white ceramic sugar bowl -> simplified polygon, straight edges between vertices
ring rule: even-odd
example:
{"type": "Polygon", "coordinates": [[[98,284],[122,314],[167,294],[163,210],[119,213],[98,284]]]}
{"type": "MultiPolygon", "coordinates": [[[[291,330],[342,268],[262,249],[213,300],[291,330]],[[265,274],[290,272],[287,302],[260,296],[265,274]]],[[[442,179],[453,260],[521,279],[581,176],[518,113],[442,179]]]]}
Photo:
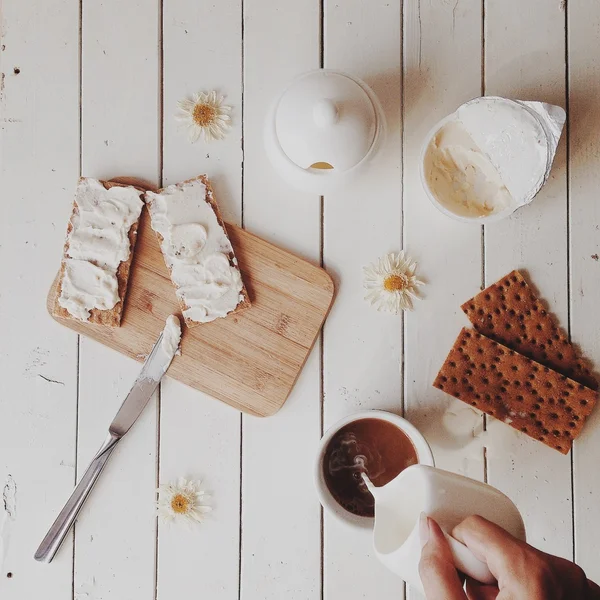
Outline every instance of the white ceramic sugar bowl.
{"type": "Polygon", "coordinates": [[[321,69],[306,73],[293,81],[284,91],[274,104],[268,115],[265,125],[265,142],[267,153],[273,165],[282,178],[298,188],[322,195],[330,192],[351,181],[360,174],[382,146],[386,131],[385,117],[380,103],[372,90],[361,80],[346,74],[330,70],[321,69]]]}

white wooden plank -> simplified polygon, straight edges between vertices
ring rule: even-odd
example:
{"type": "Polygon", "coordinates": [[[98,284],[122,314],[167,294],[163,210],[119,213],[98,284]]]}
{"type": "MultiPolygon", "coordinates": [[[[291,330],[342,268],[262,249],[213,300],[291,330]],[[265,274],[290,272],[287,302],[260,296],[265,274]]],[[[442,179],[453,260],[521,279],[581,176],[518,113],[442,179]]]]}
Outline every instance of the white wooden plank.
{"type": "Polygon", "coordinates": [[[405,247],[418,263],[421,275],[427,284],[423,289],[423,301],[417,303],[415,311],[406,316],[405,400],[407,417],[421,430],[432,446],[437,466],[477,478],[483,478],[483,453],[479,435],[482,430],[482,419],[476,412],[432,387],[433,380],[466,320],[459,305],[479,289],[481,282],[481,231],[478,226],[456,222],[438,211],[428,200],[420,180],[420,151],[425,138],[437,121],[454,111],[459,105],[481,93],[481,3],[477,0],[463,0],[455,6],[446,2],[405,2],[404,119],[404,215],[405,247]]]}
{"type": "MultiPolygon", "coordinates": [[[[248,600],[309,599],[320,597],[321,577],[320,509],[312,483],[312,448],[316,448],[320,434],[320,363],[317,344],[286,404],[276,415],[262,420],[244,415],[243,444],[242,582],[241,597],[248,600]]],[[[257,0],[246,0],[244,4],[244,99],[244,221],[247,229],[318,263],[320,258],[320,202],[317,196],[294,189],[280,178],[266,158],[263,142],[263,129],[267,112],[283,88],[297,75],[319,66],[319,5],[317,1],[300,3],[288,0],[276,4],[257,0]]]]}
{"type": "MultiPolygon", "coordinates": [[[[436,122],[452,112],[463,102],[481,94],[481,1],[463,0],[457,3],[436,0],[432,2],[404,2],[404,247],[418,263],[421,275],[427,285],[423,289],[423,301],[417,303],[415,311],[406,315],[404,376],[405,415],[424,434],[431,446],[438,467],[480,479],[484,478],[484,456],[480,435],[483,429],[483,419],[475,410],[431,387],[433,380],[466,320],[459,305],[479,288],[481,281],[481,228],[456,222],[439,212],[427,198],[420,179],[420,153],[425,138],[436,122]]],[[[413,590],[409,590],[409,598],[420,597],[413,590]]]]}
{"type": "MultiPolygon", "coordinates": [[[[217,201],[228,219],[239,223],[241,211],[241,87],[242,83],[241,0],[227,0],[214,4],[200,3],[188,0],[167,0],[164,5],[163,55],[164,59],[164,131],[163,184],[168,185],[206,172],[214,183],[217,201]],[[232,106],[233,127],[224,141],[208,143],[201,140],[192,146],[174,118],[178,101],[196,92],[213,90],[227,96],[226,103],[232,106]]],[[[159,526],[157,597],[165,600],[192,595],[219,600],[238,599],[240,484],[240,414],[211,398],[170,379],[162,383],[160,429],[160,482],[164,483],[184,476],[202,480],[212,496],[213,511],[205,523],[191,530],[177,526],[159,526]]]]}
{"type": "MultiPolygon", "coordinates": [[[[102,3],[84,2],[82,37],[82,174],[104,179],[116,176],[135,176],[157,183],[159,151],[158,75],[159,71],[158,41],[159,27],[158,3],[151,0],[138,0],[126,3],[108,0],[102,3]]],[[[75,598],[152,598],[154,593],[156,448],[156,402],[152,399],[140,420],[120,445],[90,498],[76,526],[75,598]]],[[[80,477],[105,435],[107,427],[139,371],[139,365],[87,339],[82,339],[80,358],[80,400],[79,405],[78,472],[80,477]]]]}
{"type": "Polygon", "coordinates": [[[33,562],[33,553],[72,489],[74,482],[77,380],[77,337],[54,323],[45,311],[45,296],[60,262],[65,230],[63,220],[67,217],[72,200],[71,187],[79,172],[79,5],[58,0],[26,3],[7,0],[2,3],[0,19],[0,192],[3,212],[0,221],[0,328],[3,338],[0,347],[0,490],[4,501],[0,506],[0,597],[6,600],[41,597],[62,598],[72,583],[72,537],[68,538],[51,567],[33,562]]]}
{"type": "MultiPolygon", "coordinates": [[[[373,89],[384,107],[389,127],[386,143],[373,169],[350,188],[325,196],[324,235],[324,262],[339,281],[338,296],[325,330],[324,363],[324,419],[326,428],[345,415],[366,408],[381,408],[398,412],[402,410],[401,368],[402,360],[402,317],[377,312],[364,301],[363,276],[362,268],[387,252],[400,250],[402,243],[401,169],[401,1],[380,0],[367,3],[355,1],[326,4],[325,27],[325,67],[348,72],[366,81],[373,89]]],[[[325,514],[324,597],[328,600],[369,597],[377,590],[377,598],[403,598],[403,582],[384,568],[373,555],[370,531],[356,531],[335,521],[325,514]]]]}
{"type": "MultiPolygon", "coordinates": [[[[597,117],[600,106],[600,64],[597,58],[597,49],[600,42],[600,5],[592,0],[582,0],[568,3],[569,118],[570,150],[569,187],[570,191],[571,295],[571,332],[573,341],[580,345],[585,355],[595,363],[596,372],[600,363],[600,343],[597,332],[597,300],[600,295],[599,261],[600,247],[600,208],[598,202],[598,190],[600,186],[600,125],[597,117]]],[[[600,554],[600,522],[598,518],[598,499],[600,495],[600,481],[598,477],[598,456],[600,452],[600,411],[596,409],[574,448],[575,559],[593,580],[600,581],[600,565],[597,558],[600,554]]]]}
{"type": "Polygon", "coordinates": [[[456,222],[439,212],[428,200],[420,180],[420,151],[425,138],[437,121],[454,111],[462,103],[481,94],[481,1],[463,0],[455,4],[438,0],[433,2],[405,2],[404,49],[404,247],[418,263],[421,275],[427,284],[423,289],[423,300],[417,303],[415,311],[406,315],[406,341],[404,378],[405,416],[420,429],[432,447],[437,466],[479,479],[484,477],[484,457],[480,435],[483,429],[482,417],[458,400],[453,399],[432,387],[432,382],[466,319],[460,309],[460,304],[479,289],[481,282],[481,231],[478,226],[456,222]]]}
{"type": "MultiPolygon", "coordinates": [[[[559,6],[542,0],[533,0],[524,5],[517,0],[488,0],[486,7],[485,64],[486,94],[529,100],[541,100],[565,107],[565,14],[559,6]]],[[[525,520],[529,541],[546,552],[572,558],[572,524],[571,463],[570,459],[493,419],[489,419],[486,440],[488,467],[488,481],[509,495],[517,504],[525,520]]],[[[568,327],[567,286],[567,215],[565,142],[563,138],[550,180],[533,202],[504,221],[486,227],[485,238],[486,286],[516,268],[523,269],[563,326],[568,327]]]]}

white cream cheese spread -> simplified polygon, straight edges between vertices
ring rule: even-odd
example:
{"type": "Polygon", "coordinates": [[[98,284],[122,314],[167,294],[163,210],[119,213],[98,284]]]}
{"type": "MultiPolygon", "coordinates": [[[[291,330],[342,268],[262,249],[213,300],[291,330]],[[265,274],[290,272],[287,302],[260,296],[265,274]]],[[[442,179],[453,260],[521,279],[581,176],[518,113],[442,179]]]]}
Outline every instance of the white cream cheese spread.
{"type": "Polygon", "coordinates": [[[477,145],[462,124],[458,121],[449,121],[438,130],[428,147],[425,157],[425,174],[431,191],[441,203],[454,213],[463,216],[477,217],[486,216],[505,209],[512,205],[514,201],[498,172],[490,160],[477,145]]]}
{"type": "Polygon", "coordinates": [[[115,186],[107,190],[98,180],[85,178],[81,180],[77,188],[75,200],[76,207],[71,218],[72,229],[67,238],[68,247],[64,263],[64,274],[61,285],[61,292],[58,303],[74,317],[84,321],[89,320],[91,309],[110,310],[119,302],[117,271],[120,263],[129,259],[130,250],[129,230],[139,218],[143,204],[139,193],[135,188],[115,186]]]}
{"type": "Polygon", "coordinates": [[[168,356],[173,356],[179,352],[179,347],[181,336],[181,328],[179,320],[176,315],[170,315],[167,319],[162,335],[161,348],[168,356]]]}
{"type": "Polygon", "coordinates": [[[158,194],[150,192],[146,194],[153,228],[162,238],[161,247],[178,296],[186,306],[183,316],[193,321],[204,323],[231,313],[243,299],[242,291],[243,285],[239,269],[230,263],[229,255],[232,251],[232,246],[213,209],[207,198],[207,189],[201,179],[177,186],[171,185],[158,194]]]}
{"type": "Polygon", "coordinates": [[[550,155],[549,137],[535,111],[525,103],[494,97],[477,98],[463,105],[445,121],[431,139],[425,151],[424,162],[424,176],[430,191],[443,206],[453,213],[465,217],[484,217],[499,213],[509,213],[532,199],[545,180],[551,162],[550,155]]]}

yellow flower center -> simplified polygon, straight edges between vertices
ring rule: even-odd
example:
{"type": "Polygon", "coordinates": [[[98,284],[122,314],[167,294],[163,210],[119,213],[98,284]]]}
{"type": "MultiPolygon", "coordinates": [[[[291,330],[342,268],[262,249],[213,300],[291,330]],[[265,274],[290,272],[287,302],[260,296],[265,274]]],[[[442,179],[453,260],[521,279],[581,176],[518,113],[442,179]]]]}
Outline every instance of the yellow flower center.
{"type": "Polygon", "coordinates": [[[195,105],[193,112],[193,119],[196,124],[201,127],[204,127],[214,122],[217,113],[216,112],[215,108],[207,104],[199,103],[195,105]]]}
{"type": "Polygon", "coordinates": [[[175,513],[179,514],[188,512],[190,502],[188,498],[181,494],[176,494],[171,501],[171,507],[175,513]]]}
{"type": "Polygon", "coordinates": [[[393,274],[385,278],[383,284],[384,289],[388,292],[401,291],[405,290],[408,287],[409,281],[408,277],[404,274],[393,274]]]}

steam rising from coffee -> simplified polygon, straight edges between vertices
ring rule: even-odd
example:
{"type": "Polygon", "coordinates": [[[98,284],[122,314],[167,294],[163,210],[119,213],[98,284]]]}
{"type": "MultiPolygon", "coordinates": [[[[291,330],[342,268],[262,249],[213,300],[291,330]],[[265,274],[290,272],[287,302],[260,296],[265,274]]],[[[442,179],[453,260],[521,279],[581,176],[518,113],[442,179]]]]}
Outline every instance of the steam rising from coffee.
{"type": "Polygon", "coordinates": [[[361,516],[373,516],[375,500],[364,482],[362,474],[366,474],[375,486],[385,485],[405,468],[418,462],[416,452],[409,438],[395,425],[382,419],[370,418],[356,421],[345,426],[336,433],[327,446],[323,464],[323,472],[328,488],[338,503],[351,513],[361,516]]]}

